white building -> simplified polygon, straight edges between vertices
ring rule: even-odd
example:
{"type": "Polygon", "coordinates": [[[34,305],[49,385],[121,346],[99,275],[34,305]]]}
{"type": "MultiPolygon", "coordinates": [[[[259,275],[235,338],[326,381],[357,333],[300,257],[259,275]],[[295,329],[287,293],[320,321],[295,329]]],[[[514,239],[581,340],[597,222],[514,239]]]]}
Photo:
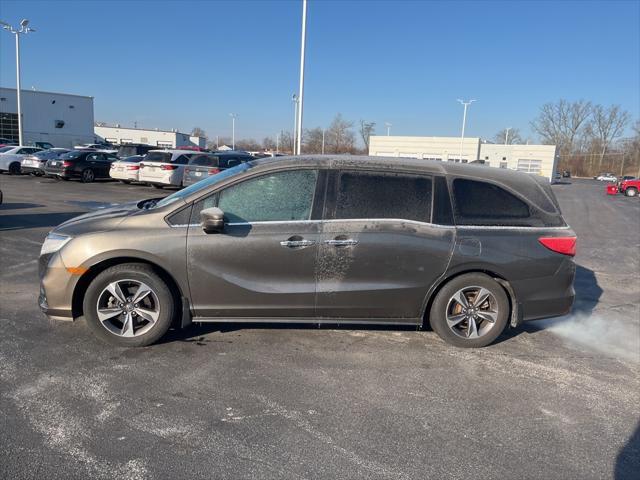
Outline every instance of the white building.
{"type": "MultiPolygon", "coordinates": [[[[21,90],[21,94],[23,129],[23,139],[25,144],[39,141],[48,142],[57,147],[64,147],[68,148],[81,143],[89,143],[94,141],[93,125],[94,121],[94,114],[93,97],[31,90],[21,90]]],[[[0,138],[18,142],[17,89],[0,87],[0,138]]]]}
{"type": "Polygon", "coordinates": [[[206,138],[194,136],[174,130],[167,131],[156,129],[126,128],[118,125],[110,126],[99,124],[94,127],[95,135],[99,141],[106,141],[113,144],[118,144],[139,143],[157,146],[163,148],[175,148],[183,146],[196,146],[204,148],[206,145],[206,138]]]}
{"type": "Polygon", "coordinates": [[[552,180],[557,164],[557,149],[555,145],[506,145],[489,143],[477,137],[465,138],[462,145],[459,137],[426,137],[404,136],[370,136],[369,155],[379,156],[405,157],[443,161],[450,161],[466,163],[474,161],[480,161],[486,165],[494,167],[512,169],[540,175],[552,180]]]}

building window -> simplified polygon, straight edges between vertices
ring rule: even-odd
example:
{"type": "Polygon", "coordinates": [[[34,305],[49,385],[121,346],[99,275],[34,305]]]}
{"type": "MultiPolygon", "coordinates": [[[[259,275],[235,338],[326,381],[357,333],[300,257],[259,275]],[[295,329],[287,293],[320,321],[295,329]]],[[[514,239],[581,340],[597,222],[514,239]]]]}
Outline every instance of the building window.
{"type": "Polygon", "coordinates": [[[105,141],[112,144],[116,144],[117,142],[117,138],[111,138],[107,137],[106,139],[105,137],[105,141]]]}
{"type": "Polygon", "coordinates": [[[0,113],[0,137],[14,142],[18,142],[18,115],[13,113],[6,113],[2,112],[4,113],[0,113]]]}
{"type": "Polygon", "coordinates": [[[542,160],[532,159],[518,159],[517,170],[523,172],[536,174],[540,175],[541,173],[542,160]]]}
{"type": "Polygon", "coordinates": [[[157,141],[157,146],[163,148],[171,148],[173,147],[173,143],[172,142],[162,141],[157,141]]]}
{"type": "Polygon", "coordinates": [[[499,168],[503,168],[504,169],[508,168],[508,163],[503,161],[504,162],[500,162],[499,167],[499,168]]]}
{"type": "Polygon", "coordinates": [[[133,143],[133,140],[131,139],[121,139],[120,142],[120,144],[129,144],[133,143]]]}

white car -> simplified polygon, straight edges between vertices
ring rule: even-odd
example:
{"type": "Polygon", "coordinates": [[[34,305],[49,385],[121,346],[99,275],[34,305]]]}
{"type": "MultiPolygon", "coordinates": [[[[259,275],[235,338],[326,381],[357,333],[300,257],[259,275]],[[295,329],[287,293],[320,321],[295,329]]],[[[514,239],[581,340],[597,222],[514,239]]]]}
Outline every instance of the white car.
{"type": "Polygon", "coordinates": [[[42,150],[42,148],[26,146],[8,146],[0,148],[0,172],[8,171],[11,175],[17,175],[21,173],[21,164],[22,160],[25,156],[33,154],[42,150]]]}
{"type": "Polygon", "coordinates": [[[84,143],[86,144],[75,145],[73,148],[77,150],[94,150],[103,153],[107,153],[116,154],[118,150],[114,148],[110,144],[106,144],[84,143]]]}
{"type": "Polygon", "coordinates": [[[201,155],[200,152],[185,150],[151,150],[146,155],[144,159],[140,164],[138,181],[160,188],[164,186],[182,186],[183,172],[185,166],[193,155],[201,155]]]}
{"type": "Polygon", "coordinates": [[[616,182],[618,177],[611,173],[603,173],[595,178],[596,180],[601,181],[616,182]]]}
{"type": "Polygon", "coordinates": [[[135,156],[130,156],[111,163],[110,172],[109,171],[110,177],[119,180],[123,183],[137,182],[139,179],[140,162],[144,159],[144,155],[133,155],[135,156]]]}

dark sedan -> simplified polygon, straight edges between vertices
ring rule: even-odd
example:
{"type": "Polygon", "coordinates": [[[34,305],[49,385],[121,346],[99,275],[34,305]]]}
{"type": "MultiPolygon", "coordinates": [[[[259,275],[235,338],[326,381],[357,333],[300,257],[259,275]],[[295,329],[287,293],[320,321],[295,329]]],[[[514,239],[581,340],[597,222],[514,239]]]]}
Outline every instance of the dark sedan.
{"type": "Polygon", "coordinates": [[[101,152],[79,150],[75,150],[62,155],[58,158],[47,161],[45,168],[45,174],[60,179],[67,180],[73,178],[78,178],[85,183],[89,183],[101,178],[110,178],[110,171],[111,163],[119,159],[113,154],[101,152]]]}
{"type": "Polygon", "coordinates": [[[186,187],[212,175],[216,174],[223,170],[225,170],[254,159],[251,155],[240,152],[218,152],[214,154],[206,154],[193,156],[184,170],[182,185],[186,187]]]}
{"type": "Polygon", "coordinates": [[[21,162],[21,172],[26,174],[43,175],[46,163],[50,160],[56,159],[62,155],[68,153],[70,150],[62,148],[50,148],[50,149],[38,152],[32,155],[26,156],[21,162]]]}

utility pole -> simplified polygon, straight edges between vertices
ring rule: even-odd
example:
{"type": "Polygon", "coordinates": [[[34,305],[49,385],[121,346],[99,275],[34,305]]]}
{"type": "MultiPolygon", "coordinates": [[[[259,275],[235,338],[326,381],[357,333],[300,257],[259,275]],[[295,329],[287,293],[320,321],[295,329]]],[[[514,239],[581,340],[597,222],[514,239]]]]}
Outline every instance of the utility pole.
{"type": "Polygon", "coordinates": [[[0,21],[2,28],[15,35],[16,63],[16,92],[17,106],[18,128],[18,138],[19,136],[18,144],[23,146],[24,142],[21,97],[21,79],[20,56],[20,40],[19,38],[21,34],[26,34],[31,32],[35,32],[35,29],[28,27],[29,21],[28,19],[23,19],[20,23],[20,28],[16,29],[6,22],[0,21]]]}
{"type": "Polygon", "coordinates": [[[232,113],[229,114],[229,115],[232,119],[232,150],[235,150],[235,120],[237,116],[236,114],[232,113]]]}
{"type": "Polygon", "coordinates": [[[323,127],[322,132],[322,147],[321,152],[324,156],[325,150],[325,130],[323,127]]]}
{"type": "Polygon", "coordinates": [[[476,101],[477,100],[470,100],[466,102],[460,99],[456,100],[464,106],[463,121],[461,135],[460,150],[459,161],[462,162],[462,157],[464,140],[466,121],[467,109],[470,104],[476,101]]]}
{"type": "Polygon", "coordinates": [[[276,154],[279,153],[279,145],[280,133],[279,131],[276,135],[276,154]]]}
{"type": "Polygon", "coordinates": [[[298,96],[299,104],[299,111],[297,119],[297,130],[298,134],[297,141],[297,154],[301,155],[301,146],[303,111],[304,81],[305,56],[306,36],[307,0],[303,0],[302,26],[301,41],[300,66],[299,98],[298,96]]]}
{"type": "Polygon", "coordinates": [[[508,140],[509,132],[512,128],[513,127],[509,127],[505,129],[506,133],[505,134],[505,145],[508,145],[508,140]]]}
{"type": "Polygon", "coordinates": [[[292,143],[292,155],[296,155],[297,132],[298,124],[298,107],[299,99],[295,92],[292,96],[292,101],[294,105],[294,125],[292,143]]]}
{"type": "Polygon", "coordinates": [[[387,129],[387,136],[390,136],[390,129],[392,125],[391,123],[387,122],[385,122],[385,125],[387,129]]]}

